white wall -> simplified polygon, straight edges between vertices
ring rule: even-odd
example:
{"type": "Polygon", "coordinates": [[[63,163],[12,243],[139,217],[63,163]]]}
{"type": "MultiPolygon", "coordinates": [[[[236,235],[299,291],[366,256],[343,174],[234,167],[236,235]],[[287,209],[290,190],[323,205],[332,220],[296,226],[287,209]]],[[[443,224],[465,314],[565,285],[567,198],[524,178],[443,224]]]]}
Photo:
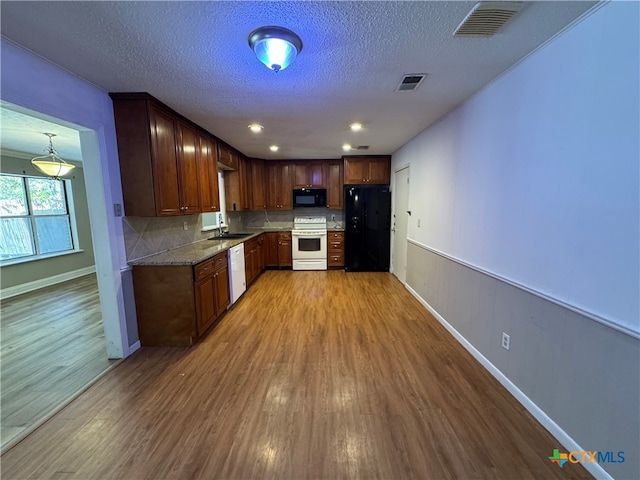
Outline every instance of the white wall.
{"type": "Polygon", "coordinates": [[[138,339],[128,339],[121,276],[121,269],[127,269],[121,219],[113,216],[112,203],[122,203],[121,187],[112,103],[107,93],[60,68],[8,41],[3,38],[1,42],[1,63],[2,71],[0,95],[3,100],[46,116],[84,128],[80,133],[84,172],[87,183],[88,201],[92,222],[92,234],[96,256],[96,266],[107,345],[107,352],[111,359],[129,355],[130,345],[138,339]]]}
{"type": "Polygon", "coordinates": [[[639,5],[635,2],[614,2],[603,7],[508,72],[440,121],[393,154],[394,168],[411,163],[410,219],[408,236],[415,241],[544,294],[633,331],[640,332],[639,317],[639,132],[639,5]]]}

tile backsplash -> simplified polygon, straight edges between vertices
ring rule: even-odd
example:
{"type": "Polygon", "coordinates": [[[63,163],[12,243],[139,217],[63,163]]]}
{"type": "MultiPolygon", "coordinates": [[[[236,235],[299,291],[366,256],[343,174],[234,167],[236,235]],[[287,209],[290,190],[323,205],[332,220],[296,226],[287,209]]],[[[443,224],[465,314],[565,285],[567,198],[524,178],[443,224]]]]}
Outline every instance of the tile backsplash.
{"type": "Polygon", "coordinates": [[[202,233],[200,215],[184,215],[186,216],[164,217],[123,217],[123,226],[127,259],[129,261],[165,251],[202,240],[212,236],[212,231],[202,233]],[[183,229],[186,222],[187,230],[183,229]]]}
{"type": "Polygon", "coordinates": [[[297,208],[293,210],[277,211],[268,211],[232,212],[228,212],[228,216],[239,215],[242,217],[242,226],[246,228],[293,228],[294,217],[299,216],[325,216],[327,219],[327,228],[343,228],[344,220],[344,215],[342,210],[331,210],[324,208],[316,208],[297,208]],[[332,220],[332,215],[335,216],[335,221],[332,220]]]}
{"type": "MultiPolygon", "coordinates": [[[[202,223],[200,214],[170,217],[123,217],[123,227],[127,260],[130,261],[203,240],[218,233],[214,231],[201,232],[202,223]]],[[[293,220],[295,216],[327,216],[327,228],[343,228],[344,222],[344,215],[342,210],[332,210],[320,208],[302,208],[288,211],[259,211],[227,212],[227,222],[229,231],[241,231],[245,229],[261,228],[272,229],[293,228],[293,220]],[[335,214],[335,221],[331,218],[335,214]]]]}

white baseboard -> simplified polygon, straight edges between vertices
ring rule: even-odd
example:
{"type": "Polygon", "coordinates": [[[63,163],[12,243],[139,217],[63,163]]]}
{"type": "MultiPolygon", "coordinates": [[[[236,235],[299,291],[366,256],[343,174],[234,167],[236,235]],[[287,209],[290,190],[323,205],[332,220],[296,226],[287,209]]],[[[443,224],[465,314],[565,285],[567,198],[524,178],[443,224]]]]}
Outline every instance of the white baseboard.
{"type": "MultiPolygon", "coordinates": [[[[540,423],[568,452],[573,451],[584,451],[572,437],[571,437],[540,408],[528,397],[461,334],[450,324],[409,285],[404,284],[408,291],[443,325],[464,348],[510,392],[521,405],[523,405],[540,423]]],[[[597,479],[614,480],[598,463],[584,463],[584,468],[597,479]]]]}
{"type": "Polygon", "coordinates": [[[11,297],[29,292],[77,278],[93,273],[95,273],[95,265],[83,268],[44,278],[0,290],[0,299],[7,299],[11,297]]]}
{"type": "Polygon", "coordinates": [[[129,346],[129,351],[127,356],[131,355],[133,353],[142,347],[140,341],[138,341],[133,344],[129,346]]]}

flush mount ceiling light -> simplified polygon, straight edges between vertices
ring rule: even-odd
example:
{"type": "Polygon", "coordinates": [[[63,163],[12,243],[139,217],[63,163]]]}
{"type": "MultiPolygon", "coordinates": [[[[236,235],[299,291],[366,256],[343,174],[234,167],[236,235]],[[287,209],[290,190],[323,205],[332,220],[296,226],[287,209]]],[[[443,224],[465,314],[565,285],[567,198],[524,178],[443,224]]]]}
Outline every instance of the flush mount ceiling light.
{"type": "Polygon", "coordinates": [[[362,130],[363,126],[361,123],[355,122],[357,123],[353,123],[350,125],[350,129],[355,132],[362,130]]]}
{"type": "Polygon", "coordinates": [[[248,42],[259,60],[269,68],[276,72],[287,68],[295,59],[297,55],[302,49],[302,41],[295,33],[285,28],[274,26],[265,26],[255,30],[249,35],[248,42]]]}
{"type": "Polygon", "coordinates": [[[350,144],[344,144],[342,147],[344,151],[350,151],[352,147],[351,146],[350,144]]]}
{"type": "Polygon", "coordinates": [[[260,133],[265,128],[261,125],[257,124],[252,124],[247,127],[253,132],[256,133],[260,133]]]}
{"type": "Polygon", "coordinates": [[[272,145],[268,148],[273,152],[277,152],[279,149],[280,148],[276,145],[272,145]]]}
{"type": "Polygon", "coordinates": [[[57,152],[53,146],[51,138],[56,136],[56,134],[48,133],[43,133],[49,137],[48,155],[36,157],[31,160],[32,165],[44,174],[56,179],[70,172],[75,166],[66,162],[58,156],[57,152]]]}

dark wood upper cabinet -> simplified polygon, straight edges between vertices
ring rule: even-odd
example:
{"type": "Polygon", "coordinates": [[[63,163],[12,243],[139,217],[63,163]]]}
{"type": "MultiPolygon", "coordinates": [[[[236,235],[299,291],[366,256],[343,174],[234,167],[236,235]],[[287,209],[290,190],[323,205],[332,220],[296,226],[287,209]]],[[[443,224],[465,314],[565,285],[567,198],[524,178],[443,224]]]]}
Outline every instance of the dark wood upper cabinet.
{"type": "Polygon", "coordinates": [[[293,180],[293,188],[324,188],[326,185],[326,161],[293,161],[292,166],[293,172],[292,176],[293,180]]]}
{"type": "Polygon", "coordinates": [[[379,184],[386,185],[390,184],[391,156],[344,156],[344,184],[379,184]]]}
{"type": "Polygon", "coordinates": [[[344,205],[343,200],[343,161],[329,161],[327,164],[327,209],[342,209],[344,205]]]}
{"type": "Polygon", "coordinates": [[[260,159],[249,159],[248,162],[247,189],[250,194],[250,210],[263,210],[267,209],[266,200],[265,183],[264,160],[260,159]]]}
{"type": "Polygon", "coordinates": [[[287,210],[292,209],[293,199],[291,176],[291,166],[289,162],[283,161],[265,161],[265,172],[267,179],[267,203],[267,210],[287,210]]]}
{"type": "Polygon", "coordinates": [[[198,178],[196,159],[196,127],[184,121],[181,117],[148,94],[122,94],[112,93],[113,102],[123,194],[126,214],[130,216],[164,216],[199,213],[200,209],[198,178]]]}
{"type": "Polygon", "coordinates": [[[181,208],[184,214],[196,213],[200,212],[200,195],[198,181],[198,172],[196,156],[196,128],[179,120],[177,121],[178,142],[177,147],[178,157],[179,187],[181,208]]]}
{"type": "Polygon", "coordinates": [[[226,168],[224,169],[237,170],[238,168],[238,164],[239,156],[233,152],[231,148],[224,144],[218,141],[218,149],[217,147],[218,155],[218,162],[226,168]]]}
{"type": "MultiPolygon", "coordinates": [[[[177,144],[175,131],[176,123],[174,117],[151,105],[149,113],[151,128],[151,151],[148,160],[152,164],[153,178],[153,185],[147,185],[131,195],[137,181],[137,171],[130,168],[131,175],[123,176],[123,190],[129,193],[129,199],[133,196],[134,202],[128,202],[125,196],[125,210],[128,215],[139,216],[170,215],[177,215],[182,214],[179,189],[179,177],[176,148],[177,144]],[[143,209],[139,212],[137,199],[143,196],[148,196],[155,199],[155,207],[153,211],[143,208],[148,202],[141,202],[143,209]]],[[[124,160],[130,167],[133,159],[126,150],[126,143],[119,141],[122,135],[118,134],[119,155],[121,166],[124,160]]]]}
{"type": "Polygon", "coordinates": [[[200,207],[202,212],[217,212],[220,210],[219,199],[219,189],[217,165],[217,146],[215,141],[208,135],[204,133],[198,132],[197,136],[196,157],[198,172],[200,200],[200,207]]]}

